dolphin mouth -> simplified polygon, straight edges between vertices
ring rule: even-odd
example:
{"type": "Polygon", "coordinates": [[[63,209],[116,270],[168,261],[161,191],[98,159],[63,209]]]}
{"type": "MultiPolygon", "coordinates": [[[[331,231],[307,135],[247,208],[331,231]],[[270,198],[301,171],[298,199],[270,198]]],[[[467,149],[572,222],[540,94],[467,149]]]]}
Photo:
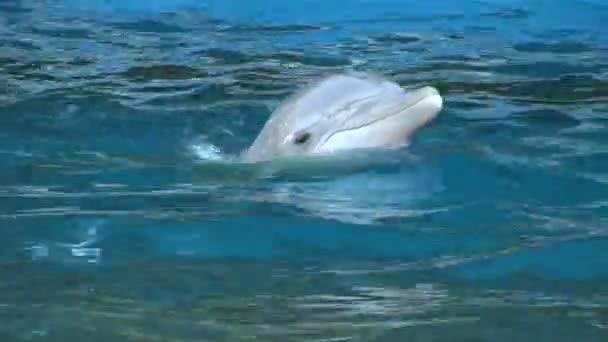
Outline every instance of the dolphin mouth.
{"type": "Polygon", "coordinates": [[[403,99],[398,100],[391,108],[387,115],[376,120],[380,120],[385,119],[400,114],[405,111],[413,108],[424,103],[429,108],[425,108],[427,112],[436,114],[443,108],[443,100],[439,92],[436,88],[430,86],[426,86],[421,88],[415,89],[407,92],[403,99]]]}
{"type": "Polygon", "coordinates": [[[365,116],[352,120],[350,124],[344,126],[341,130],[333,132],[323,140],[320,146],[327,144],[335,136],[363,129],[372,129],[373,126],[389,124],[398,127],[400,126],[405,135],[409,135],[435,118],[443,108],[443,101],[442,97],[437,89],[431,86],[425,86],[423,87],[410,90],[404,89],[404,92],[397,95],[393,94],[388,97],[376,99],[374,102],[379,108],[373,111],[376,113],[369,117],[365,116]]]}
{"type": "Polygon", "coordinates": [[[360,122],[359,125],[354,125],[344,130],[357,129],[404,113],[405,112],[410,112],[418,106],[423,107],[419,112],[411,114],[421,119],[421,114],[426,120],[433,119],[443,107],[443,100],[438,90],[431,86],[425,86],[423,87],[410,90],[405,90],[405,94],[393,95],[385,99],[378,100],[378,102],[384,102],[388,103],[376,112],[383,114],[371,118],[370,120],[360,122]]]}

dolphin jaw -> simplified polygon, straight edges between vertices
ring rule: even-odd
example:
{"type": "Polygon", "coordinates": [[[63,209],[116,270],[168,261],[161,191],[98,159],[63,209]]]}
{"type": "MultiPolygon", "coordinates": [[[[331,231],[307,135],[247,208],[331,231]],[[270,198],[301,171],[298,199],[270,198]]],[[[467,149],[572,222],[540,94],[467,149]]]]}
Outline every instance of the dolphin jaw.
{"type": "Polygon", "coordinates": [[[415,134],[417,130],[431,122],[443,108],[443,100],[437,89],[433,87],[427,86],[407,92],[404,97],[398,100],[386,110],[386,115],[360,125],[331,133],[314,149],[313,153],[320,153],[333,152],[344,149],[387,147],[403,147],[409,145],[411,137],[415,134]]]}
{"type": "Polygon", "coordinates": [[[443,99],[436,88],[428,86],[421,88],[416,92],[420,92],[424,94],[423,98],[411,106],[410,108],[417,107],[416,109],[425,113],[420,117],[425,121],[421,123],[424,124],[435,118],[443,108],[443,99]]]}

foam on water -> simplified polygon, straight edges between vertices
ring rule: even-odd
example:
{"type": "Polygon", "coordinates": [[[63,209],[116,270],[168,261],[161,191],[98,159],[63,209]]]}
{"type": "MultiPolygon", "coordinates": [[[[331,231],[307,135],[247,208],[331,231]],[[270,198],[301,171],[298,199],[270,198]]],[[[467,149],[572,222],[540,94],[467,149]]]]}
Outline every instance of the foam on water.
{"type": "Polygon", "coordinates": [[[194,143],[188,147],[198,159],[205,161],[216,161],[229,160],[221,151],[218,147],[212,144],[203,142],[194,143]]]}

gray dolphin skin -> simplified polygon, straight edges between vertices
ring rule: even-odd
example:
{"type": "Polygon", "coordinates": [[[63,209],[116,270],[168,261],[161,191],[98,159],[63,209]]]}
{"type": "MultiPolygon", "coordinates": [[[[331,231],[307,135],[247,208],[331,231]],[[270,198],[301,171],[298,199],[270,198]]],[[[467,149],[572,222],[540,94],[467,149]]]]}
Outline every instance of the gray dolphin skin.
{"type": "Polygon", "coordinates": [[[280,157],[326,155],[336,152],[360,149],[398,147],[407,145],[417,130],[431,122],[442,109],[443,101],[437,89],[429,86],[406,90],[394,82],[369,73],[352,72],[336,74],[322,78],[297,91],[282,102],[274,111],[251,146],[244,152],[243,159],[248,162],[266,161],[280,157]]]}

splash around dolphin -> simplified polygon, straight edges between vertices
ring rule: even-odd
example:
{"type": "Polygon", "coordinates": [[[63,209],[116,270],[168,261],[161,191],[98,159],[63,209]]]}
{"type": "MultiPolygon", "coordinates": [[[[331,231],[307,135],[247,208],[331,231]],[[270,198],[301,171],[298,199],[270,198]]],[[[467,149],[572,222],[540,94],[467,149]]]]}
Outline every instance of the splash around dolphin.
{"type": "Polygon", "coordinates": [[[283,101],[273,112],[257,137],[248,149],[241,156],[245,162],[261,162],[288,157],[331,156],[339,152],[350,152],[407,146],[417,131],[426,126],[438,115],[443,106],[443,100],[437,89],[429,86],[406,90],[396,83],[371,73],[355,72],[334,74],[317,80],[300,89],[283,101]]]}

